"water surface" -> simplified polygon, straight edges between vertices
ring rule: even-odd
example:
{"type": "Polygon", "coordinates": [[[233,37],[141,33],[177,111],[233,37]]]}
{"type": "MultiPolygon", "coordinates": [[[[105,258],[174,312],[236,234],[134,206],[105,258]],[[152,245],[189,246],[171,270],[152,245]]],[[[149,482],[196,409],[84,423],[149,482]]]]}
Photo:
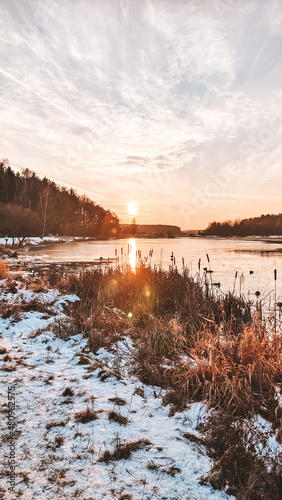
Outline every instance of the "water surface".
{"type": "Polygon", "coordinates": [[[118,259],[114,262],[118,264],[130,263],[134,269],[139,252],[142,258],[167,270],[174,261],[178,269],[182,269],[183,264],[188,267],[192,276],[203,278],[203,269],[212,270],[214,273],[208,273],[207,277],[216,283],[220,283],[220,289],[224,292],[235,290],[238,294],[240,291],[251,298],[255,298],[255,292],[260,291],[261,297],[266,295],[274,290],[274,272],[275,264],[278,272],[277,285],[277,300],[282,298],[282,240],[241,239],[233,238],[225,239],[196,237],[196,238],[156,239],[126,239],[102,241],[88,241],[57,244],[34,248],[29,250],[37,254],[44,255],[49,261],[62,262],[93,262],[103,258],[118,259]],[[200,274],[198,274],[200,261],[200,274]],[[173,262],[171,258],[173,252],[173,262]]]}

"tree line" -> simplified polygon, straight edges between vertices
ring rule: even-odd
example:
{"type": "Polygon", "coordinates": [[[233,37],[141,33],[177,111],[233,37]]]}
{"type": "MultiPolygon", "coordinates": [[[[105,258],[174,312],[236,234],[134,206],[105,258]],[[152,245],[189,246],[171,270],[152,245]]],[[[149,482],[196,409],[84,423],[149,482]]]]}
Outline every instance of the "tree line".
{"type": "Polygon", "coordinates": [[[60,187],[54,182],[45,177],[41,178],[29,169],[25,169],[21,173],[13,171],[6,159],[0,162],[0,235],[7,235],[13,237],[43,236],[48,235],[93,237],[100,236],[118,236],[120,232],[120,225],[117,215],[97,204],[86,196],[79,196],[73,188],[60,187]]]}
{"type": "Polygon", "coordinates": [[[256,235],[261,236],[278,235],[282,235],[282,213],[276,215],[272,214],[262,215],[258,217],[232,221],[228,220],[223,222],[211,222],[206,229],[198,233],[202,235],[229,236],[245,236],[256,235]]]}

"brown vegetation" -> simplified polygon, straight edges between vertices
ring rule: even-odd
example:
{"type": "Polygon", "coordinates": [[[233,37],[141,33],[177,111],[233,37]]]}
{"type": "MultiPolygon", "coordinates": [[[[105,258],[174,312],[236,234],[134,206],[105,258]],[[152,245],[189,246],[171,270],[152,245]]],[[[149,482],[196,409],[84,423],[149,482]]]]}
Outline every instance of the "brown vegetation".
{"type": "Polygon", "coordinates": [[[97,412],[92,409],[88,407],[87,406],[86,410],[79,412],[75,414],[75,421],[84,424],[94,420],[96,420],[98,419],[97,412]]]}
{"type": "Polygon", "coordinates": [[[149,440],[141,439],[140,440],[128,443],[122,444],[118,444],[112,452],[107,449],[99,459],[100,462],[106,462],[129,459],[134,451],[150,447],[153,444],[149,440]]]}
{"type": "Polygon", "coordinates": [[[121,425],[126,425],[131,421],[127,418],[129,417],[124,416],[119,413],[114,411],[110,411],[108,415],[108,419],[111,421],[118,423],[121,425]]]}
{"type": "MultiPolygon", "coordinates": [[[[254,485],[260,488],[259,474],[263,477],[265,499],[278,499],[280,463],[276,458],[271,464],[271,473],[268,473],[267,464],[257,452],[255,444],[251,446],[245,431],[241,435],[238,429],[238,422],[250,422],[253,416],[259,414],[271,422],[277,435],[282,427],[282,411],[277,398],[277,388],[282,382],[282,343],[280,332],[274,333],[262,319],[251,317],[251,305],[249,301],[230,293],[219,298],[207,285],[195,282],[186,271],[181,274],[175,270],[165,272],[149,267],[139,266],[134,273],[130,270],[95,270],[69,276],[54,272],[49,278],[51,282],[67,291],[78,294],[81,299],[81,303],[72,305],[69,311],[77,327],[88,339],[88,347],[94,354],[101,346],[112,350],[116,342],[126,335],[131,337],[134,346],[129,349],[131,357],[131,368],[143,383],[159,386],[167,390],[162,403],[171,405],[170,414],[185,407],[193,401],[204,401],[213,412],[217,409],[217,420],[210,419],[207,427],[202,429],[203,437],[195,439],[191,435],[183,436],[198,445],[205,444],[215,464],[209,475],[203,479],[217,488],[226,488],[229,484],[230,492],[243,499],[255,499],[254,485]],[[248,492],[249,496],[242,496],[244,491],[248,492]],[[217,427],[221,429],[217,436],[217,427]]],[[[131,457],[132,446],[118,444],[112,452],[106,450],[99,461],[107,462],[131,457]]],[[[102,380],[117,374],[102,367],[98,375],[102,380]]],[[[134,393],[144,397],[144,391],[137,388],[134,393]]],[[[258,435],[253,434],[253,443],[259,444],[258,435]]],[[[114,421],[118,412],[111,412],[114,421]]]]}

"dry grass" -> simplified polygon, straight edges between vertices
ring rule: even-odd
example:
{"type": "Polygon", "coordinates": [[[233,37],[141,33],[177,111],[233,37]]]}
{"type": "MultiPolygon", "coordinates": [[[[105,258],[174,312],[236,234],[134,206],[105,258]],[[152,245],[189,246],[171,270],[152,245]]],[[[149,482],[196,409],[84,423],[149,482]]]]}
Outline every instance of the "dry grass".
{"type": "Polygon", "coordinates": [[[146,467],[148,470],[155,471],[157,470],[162,472],[164,474],[171,475],[169,476],[175,477],[176,474],[181,472],[181,469],[174,465],[167,467],[163,467],[160,465],[152,461],[151,461],[147,463],[146,467]]]}
{"type": "Polygon", "coordinates": [[[122,415],[119,413],[114,411],[110,411],[108,415],[108,419],[111,421],[115,422],[121,425],[127,425],[130,421],[127,417],[122,415]]]}
{"type": "Polygon", "coordinates": [[[64,445],[65,438],[62,436],[59,435],[55,437],[54,441],[47,443],[46,447],[47,449],[51,449],[52,451],[56,451],[58,447],[59,448],[62,447],[63,443],[64,445]]]}
{"type": "Polygon", "coordinates": [[[214,463],[212,468],[201,480],[202,484],[210,483],[214,489],[225,489],[229,495],[233,495],[239,500],[280,500],[282,488],[282,463],[281,456],[273,456],[273,452],[269,451],[267,442],[269,437],[267,433],[259,431],[252,421],[233,416],[228,412],[219,411],[215,414],[204,424],[205,442],[208,452],[214,463]]]}
{"type": "Polygon", "coordinates": [[[282,416],[275,398],[276,384],[282,381],[282,339],[280,335],[268,335],[263,327],[254,324],[245,327],[242,333],[235,337],[224,338],[219,335],[215,336],[209,331],[204,331],[194,348],[190,350],[193,360],[189,362],[183,362],[174,369],[170,377],[172,387],[181,394],[193,400],[199,401],[206,400],[210,407],[220,407],[239,415],[260,413],[265,417],[275,421],[282,416]]]}
{"type": "MultiPolygon", "coordinates": [[[[55,274],[48,280],[64,287],[65,291],[77,293],[81,299],[80,303],[71,306],[70,312],[80,330],[88,339],[88,346],[95,354],[100,347],[110,348],[126,334],[134,340],[132,359],[135,372],[142,382],[169,389],[168,402],[179,408],[191,401],[205,400],[211,407],[222,407],[239,415],[257,412],[277,420],[281,417],[275,401],[275,385],[282,381],[281,340],[278,335],[268,335],[262,324],[257,320],[252,323],[250,313],[250,303],[229,293],[220,300],[191,278],[187,272],[180,273],[174,270],[167,272],[150,267],[140,266],[133,273],[129,268],[125,271],[96,269],[69,275],[55,274]],[[126,317],[130,311],[133,318],[126,317]]],[[[100,370],[99,377],[103,380],[113,375],[106,370],[100,370]]],[[[87,362],[86,355],[80,362],[87,362]]]]}
{"type": "Polygon", "coordinates": [[[0,245],[0,256],[14,257],[18,256],[17,255],[14,248],[11,247],[11,245],[0,245]]]}
{"type": "Polygon", "coordinates": [[[64,421],[58,421],[50,422],[46,424],[46,429],[49,430],[53,428],[54,427],[63,427],[67,424],[69,420],[68,419],[64,421]]]}
{"type": "Polygon", "coordinates": [[[79,358],[78,365],[87,365],[91,364],[91,359],[87,354],[83,353],[78,353],[75,355],[80,357],[79,358]]]}
{"type": "Polygon", "coordinates": [[[47,281],[42,278],[38,277],[39,278],[34,278],[33,280],[28,282],[27,287],[27,289],[32,291],[40,293],[46,291],[48,285],[48,281],[47,281]]]}
{"type": "Polygon", "coordinates": [[[0,369],[2,371],[8,371],[6,372],[16,371],[17,367],[18,366],[14,363],[15,364],[7,365],[3,365],[0,369]]]}
{"type": "Polygon", "coordinates": [[[8,354],[6,354],[2,359],[2,361],[6,362],[11,361],[14,359],[15,358],[13,358],[8,354]]]}
{"type": "Polygon", "coordinates": [[[0,262],[0,279],[6,279],[10,277],[10,272],[9,268],[2,259],[0,262]]]}
{"type": "Polygon", "coordinates": [[[133,395],[138,395],[144,399],[145,399],[145,393],[143,388],[141,387],[136,387],[133,393],[133,395]]]}
{"type": "Polygon", "coordinates": [[[86,410],[79,412],[75,414],[75,421],[79,423],[85,424],[91,421],[97,420],[98,418],[97,412],[92,409],[88,407],[87,406],[86,410]]]}
{"type": "Polygon", "coordinates": [[[51,385],[53,380],[55,379],[54,375],[51,375],[47,377],[44,381],[45,384],[47,385],[51,385]]]}
{"type": "Polygon", "coordinates": [[[100,462],[105,462],[107,463],[111,461],[115,461],[129,459],[134,451],[150,447],[153,444],[148,440],[142,439],[140,440],[123,444],[118,444],[112,452],[107,449],[99,459],[100,462]]]}
{"type": "Polygon", "coordinates": [[[55,314],[50,305],[51,304],[45,304],[36,298],[28,302],[21,302],[19,303],[15,302],[10,304],[3,301],[0,305],[0,316],[5,319],[10,318],[12,322],[19,321],[21,318],[23,313],[33,311],[42,312],[40,313],[48,314],[48,316],[54,316],[55,314]]]}
{"type": "MultiPolygon", "coordinates": [[[[130,336],[134,346],[131,352],[131,368],[142,382],[167,389],[167,393],[163,400],[164,404],[171,404],[170,414],[194,401],[205,401],[210,408],[221,410],[221,419],[211,420],[204,430],[205,434],[201,439],[187,433],[182,436],[198,446],[205,444],[215,465],[204,480],[219,490],[228,486],[238,499],[247,500],[279,499],[281,465],[278,459],[272,462],[272,472],[268,473],[264,459],[257,454],[255,443],[266,443],[257,435],[252,434],[250,426],[240,432],[238,423],[257,413],[271,421],[276,430],[282,429],[282,408],[278,406],[276,395],[277,386],[282,383],[282,337],[267,330],[263,322],[256,318],[251,320],[251,303],[230,293],[220,298],[215,296],[206,288],[197,283],[185,272],[181,274],[176,271],[165,272],[149,267],[140,266],[135,272],[115,270],[94,270],[66,276],[54,274],[52,280],[66,291],[78,294],[81,299],[80,304],[71,305],[69,311],[76,326],[88,339],[88,348],[95,353],[101,346],[111,350],[112,346],[125,335],[130,336]],[[264,492],[256,497],[255,489],[264,492]]],[[[125,444],[117,443],[113,451],[106,450],[99,460],[106,462],[130,458],[132,451],[149,446],[148,442],[139,441],[125,444]]],[[[111,376],[118,375],[103,367],[97,374],[102,381],[111,376]]],[[[133,392],[144,398],[143,388],[138,388],[133,392]]],[[[162,473],[175,474],[180,471],[173,468],[162,473]]],[[[110,412],[114,422],[120,414],[116,412],[110,412]]],[[[160,467],[155,464],[148,464],[152,471],[160,467]]],[[[113,403],[119,405],[118,398],[110,398],[113,403]]]]}
{"type": "Polygon", "coordinates": [[[68,387],[66,387],[62,393],[62,396],[65,397],[72,397],[74,394],[74,392],[72,388],[68,387]]]}
{"type": "Polygon", "coordinates": [[[80,304],[72,305],[72,311],[81,330],[88,334],[93,331],[92,348],[97,349],[103,339],[114,332],[120,333],[128,330],[129,326],[127,315],[131,312],[135,326],[142,328],[144,324],[148,325],[149,318],[168,316],[172,318],[177,315],[184,328],[186,340],[193,343],[194,336],[207,324],[222,324],[226,330],[238,333],[242,328],[242,324],[251,320],[249,303],[230,294],[225,297],[223,301],[210,294],[206,288],[201,286],[190,277],[187,271],[180,273],[176,270],[166,272],[147,266],[140,265],[134,272],[129,268],[125,271],[110,269],[106,271],[98,269],[65,275],[59,271],[49,272],[48,279],[51,285],[61,287],[68,292],[76,293],[81,299],[80,304]],[[104,334],[100,337],[102,329],[104,334]]]}
{"type": "Polygon", "coordinates": [[[122,398],[115,396],[117,397],[108,398],[108,400],[118,406],[123,406],[127,405],[127,401],[122,398]]]}
{"type": "Polygon", "coordinates": [[[203,438],[196,435],[192,434],[188,432],[182,432],[181,435],[190,442],[194,443],[198,445],[205,445],[205,440],[203,438]]]}

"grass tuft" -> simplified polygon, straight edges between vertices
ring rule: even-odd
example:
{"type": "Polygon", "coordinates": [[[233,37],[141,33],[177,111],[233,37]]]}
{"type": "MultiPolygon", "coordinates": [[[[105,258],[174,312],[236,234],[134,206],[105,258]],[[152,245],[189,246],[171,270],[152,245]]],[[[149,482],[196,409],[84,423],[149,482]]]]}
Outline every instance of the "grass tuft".
{"type": "Polygon", "coordinates": [[[64,427],[67,424],[69,420],[64,420],[66,421],[60,421],[50,422],[46,424],[46,429],[49,430],[53,428],[54,427],[62,427],[60,426],[64,427]]]}
{"type": "Polygon", "coordinates": [[[108,400],[118,406],[123,406],[127,405],[126,399],[125,401],[123,398],[117,397],[111,397],[113,398],[109,398],[108,400]]]}
{"type": "Polygon", "coordinates": [[[119,413],[114,411],[110,411],[108,415],[108,419],[111,421],[118,423],[121,425],[127,425],[130,421],[127,417],[122,415],[119,413]]]}
{"type": "Polygon", "coordinates": [[[62,396],[65,397],[72,397],[74,394],[74,390],[73,392],[72,388],[68,387],[66,387],[62,393],[62,396]]]}
{"type": "Polygon", "coordinates": [[[79,412],[75,414],[75,421],[84,424],[98,419],[97,412],[87,407],[86,410],[79,412]]]}
{"type": "Polygon", "coordinates": [[[140,440],[123,444],[118,444],[115,449],[111,452],[107,449],[99,459],[99,461],[107,463],[111,461],[115,461],[129,459],[134,451],[150,447],[153,444],[148,440],[142,439],[140,440]]]}

